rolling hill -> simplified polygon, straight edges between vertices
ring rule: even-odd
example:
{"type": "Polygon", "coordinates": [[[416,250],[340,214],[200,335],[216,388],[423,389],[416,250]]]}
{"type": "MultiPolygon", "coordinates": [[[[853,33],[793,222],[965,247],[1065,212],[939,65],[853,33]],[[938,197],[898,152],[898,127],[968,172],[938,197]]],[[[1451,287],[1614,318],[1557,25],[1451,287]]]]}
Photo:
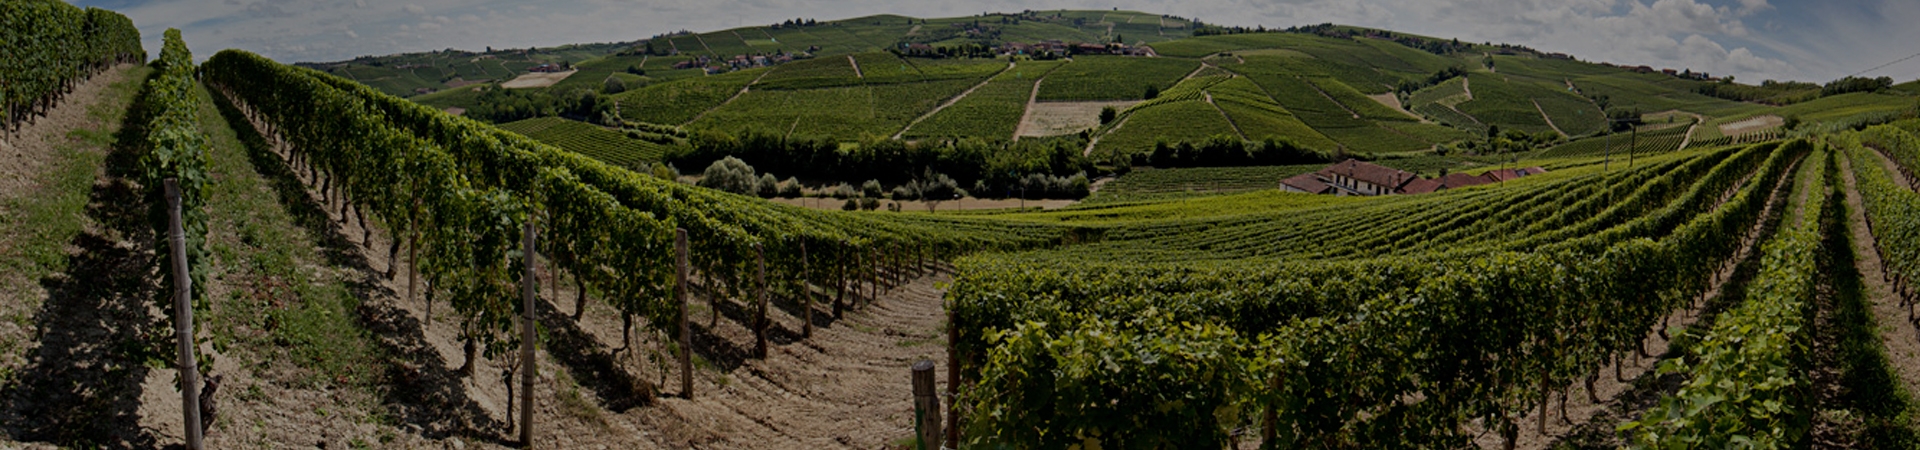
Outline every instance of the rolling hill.
{"type": "MultiPolygon", "coordinates": [[[[1142,153],[1161,141],[1197,141],[1216,136],[1283,140],[1330,154],[1416,154],[1484,138],[1490,129],[1561,136],[1540,144],[1599,137],[1608,132],[1608,111],[1675,112],[1700,116],[1699,143],[1719,139],[1718,125],[1766,116],[1795,116],[1822,121],[1858,120],[1909,108],[1915,93],[1898,88],[1778,107],[1702,95],[1711,79],[1676,76],[1507,45],[1483,45],[1381,30],[1329,25],[1263,30],[1203,28],[1185,19],[1125,11],[1044,11],[946,18],[881,15],[830,21],[798,20],[709,32],[669,34],[634,42],[468,54],[457,50],[307,65],[368,84],[390,94],[407,96],[442,79],[503,79],[538,64],[565,64],[575,70],[570,77],[538,90],[558,96],[602,91],[626,120],[729,133],[753,131],[853,142],[879,137],[1008,140],[1026,136],[1079,135],[1089,155],[1119,156],[1142,153]],[[1120,115],[1106,124],[1095,117],[1103,107],[1114,107],[1120,115]]],[[[472,108],[495,84],[463,85],[412,99],[441,108],[472,108]]]]}

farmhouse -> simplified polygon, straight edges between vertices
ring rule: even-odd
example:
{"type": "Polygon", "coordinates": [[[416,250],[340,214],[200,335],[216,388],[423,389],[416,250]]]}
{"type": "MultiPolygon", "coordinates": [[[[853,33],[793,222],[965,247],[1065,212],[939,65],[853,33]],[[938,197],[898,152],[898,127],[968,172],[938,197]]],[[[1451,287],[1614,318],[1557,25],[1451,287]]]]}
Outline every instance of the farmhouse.
{"type": "Polygon", "coordinates": [[[1409,172],[1360,161],[1351,159],[1314,172],[1287,178],[1280,182],[1282,191],[1347,196],[1357,195],[1368,196],[1399,194],[1420,194],[1494,183],[1543,173],[1547,170],[1538,167],[1493,170],[1481,175],[1454,173],[1435,179],[1428,179],[1409,172]]]}

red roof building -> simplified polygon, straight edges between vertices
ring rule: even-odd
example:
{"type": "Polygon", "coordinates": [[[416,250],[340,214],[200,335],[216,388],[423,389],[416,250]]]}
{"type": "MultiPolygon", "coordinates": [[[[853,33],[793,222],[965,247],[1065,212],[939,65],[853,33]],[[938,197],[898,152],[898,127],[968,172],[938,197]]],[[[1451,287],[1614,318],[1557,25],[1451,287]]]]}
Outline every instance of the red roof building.
{"type": "Polygon", "coordinates": [[[1401,187],[1399,194],[1421,194],[1434,192],[1441,189],[1441,183],[1435,180],[1423,178],[1418,178],[1401,187]]]}
{"type": "Polygon", "coordinates": [[[1333,187],[1323,182],[1313,173],[1307,173],[1284,179],[1280,182],[1282,191],[1315,194],[1325,194],[1332,193],[1333,187]]]}
{"type": "Polygon", "coordinates": [[[1345,195],[1383,195],[1397,192],[1401,186],[1420,177],[1412,173],[1351,159],[1341,162],[1316,172],[1324,181],[1343,191],[1345,195]]]}

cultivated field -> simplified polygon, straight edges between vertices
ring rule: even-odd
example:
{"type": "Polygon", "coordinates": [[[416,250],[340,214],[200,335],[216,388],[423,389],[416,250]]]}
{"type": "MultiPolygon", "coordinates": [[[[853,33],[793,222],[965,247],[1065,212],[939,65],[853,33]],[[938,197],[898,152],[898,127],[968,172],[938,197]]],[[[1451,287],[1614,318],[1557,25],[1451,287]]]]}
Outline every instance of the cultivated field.
{"type": "Polygon", "coordinates": [[[1040,11],[933,19],[888,15],[660,35],[643,42],[474,53],[453,50],[294,66],[239,49],[193,56],[180,31],[142,32],[124,15],[47,0],[0,3],[0,23],[18,23],[17,64],[0,64],[0,282],[0,430],[0,448],[316,447],[331,448],[1631,448],[1916,448],[1920,355],[1911,284],[1920,273],[1920,130],[1912,85],[1804,98],[1782,107],[1702,95],[1706,81],[1593,64],[1528,49],[1334,25],[1247,30],[1134,11],[1040,11]],[[1001,44],[1051,41],[1149,44],[1158,56],[931,57],[1001,44]],[[565,61],[579,70],[507,92],[452,81],[523,78],[526,67],[565,61]],[[1278,182],[1303,175],[1345,194],[1375,182],[1403,193],[1379,196],[1283,193],[1278,182]],[[442,112],[464,106],[520,108],[533,118],[494,124],[442,112]],[[1635,131],[1609,131],[1605,111],[1653,111],[1635,131]],[[139,38],[158,34],[163,45],[150,63],[139,38]],[[746,55],[797,59],[760,68],[746,55]]]}

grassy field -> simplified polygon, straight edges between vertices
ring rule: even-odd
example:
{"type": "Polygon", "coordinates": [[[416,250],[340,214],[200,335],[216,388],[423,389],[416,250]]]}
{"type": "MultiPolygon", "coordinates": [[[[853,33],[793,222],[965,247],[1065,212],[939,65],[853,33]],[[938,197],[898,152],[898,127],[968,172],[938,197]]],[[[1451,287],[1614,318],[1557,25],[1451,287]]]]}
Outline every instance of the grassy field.
{"type": "Polygon", "coordinates": [[[1519,130],[1531,133],[1550,130],[1545,118],[1533,104],[1526,86],[1508,82],[1498,74],[1476,73],[1468,74],[1475,99],[1458,105],[1457,109],[1483,122],[1500,126],[1502,130],[1519,130]]]}
{"type": "Polygon", "coordinates": [[[731,103],[712,110],[704,117],[690,124],[693,128],[708,128],[732,132],[753,128],[800,136],[824,136],[844,140],[854,140],[869,136],[892,136],[911,121],[975,84],[973,79],[916,83],[906,83],[799,90],[753,90],[731,103]]]}
{"type": "MultiPolygon", "coordinates": [[[[1250,77],[1300,120],[1339,144],[1338,148],[1351,152],[1403,152],[1429,148],[1433,143],[1394,132],[1358,115],[1317,88],[1307,80],[1283,75],[1263,74],[1250,77]]],[[[1371,99],[1359,98],[1373,104],[1371,99]]],[[[1405,120],[1413,120],[1401,114],[1405,120]]]]}
{"type": "Polygon", "coordinates": [[[1332,151],[1341,145],[1303,122],[1290,111],[1275,102],[1247,77],[1239,77],[1216,84],[1210,91],[1216,103],[1245,134],[1250,140],[1283,139],[1296,144],[1323,151],[1332,151]]]}
{"type": "Polygon", "coordinates": [[[846,57],[827,57],[810,59],[792,62],[771,68],[757,87],[768,89],[793,89],[811,87],[827,87],[860,84],[860,80],[856,79],[853,67],[846,57]]]}
{"type": "Polygon", "coordinates": [[[1035,82],[1066,62],[1060,61],[1030,61],[1018,63],[1016,67],[992,78],[987,84],[908,130],[904,135],[909,138],[982,136],[995,137],[1011,136],[1018,126],[1035,82]]]}
{"type": "Polygon", "coordinates": [[[1198,141],[1217,135],[1238,136],[1232,125],[1221,112],[1203,100],[1196,99],[1162,104],[1151,108],[1137,110],[1128,115],[1124,123],[1101,138],[1094,150],[1101,154],[1129,154],[1151,150],[1157,141],[1164,140],[1171,142],[1198,141]]]}
{"type": "Polygon", "coordinates": [[[1165,90],[1199,67],[1198,60],[1173,58],[1149,58],[1106,56],[1083,56],[1054,71],[1040,87],[1039,101],[1141,100],[1148,85],[1165,90]]]}
{"type": "Polygon", "coordinates": [[[573,152],[612,164],[633,168],[644,162],[658,161],[668,148],[656,143],[630,138],[622,133],[586,123],[559,118],[548,117],[523,120],[499,125],[503,129],[573,152]]]}
{"type": "Polygon", "coordinates": [[[1346,84],[1332,78],[1308,78],[1307,81],[1348,109],[1358,114],[1365,119],[1376,121],[1390,121],[1411,122],[1419,119],[1403,113],[1370,98],[1346,84]]]}
{"type": "Polygon", "coordinates": [[[1464,78],[1454,78],[1417,91],[1408,96],[1407,104],[1414,105],[1419,105],[1431,103],[1439,103],[1451,106],[1466,101],[1468,97],[1464,78]]]}
{"type": "Polygon", "coordinates": [[[598,91],[603,89],[607,80],[613,78],[618,78],[628,83],[627,88],[632,89],[641,87],[645,84],[652,82],[651,78],[626,73],[627,67],[640,65],[652,57],[641,55],[621,56],[616,54],[602,56],[574,64],[577,71],[566,79],[546,89],[553,92],[564,92],[582,89],[598,91]],[[616,74],[633,76],[632,78],[616,77],[616,74]]]}
{"type": "Polygon", "coordinates": [[[1606,126],[1605,114],[1595,105],[1585,99],[1569,95],[1542,95],[1531,98],[1546,114],[1561,131],[1570,136],[1581,136],[1590,135],[1604,130],[1606,126]]]}
{"type": "Polygon", "coordinates": [[[687,123],[703,112],[716,107],[732,97],[761,74],[762,70],[749,70],[688,80],[669,84],[658,84],[614,96],[621,105],[621,114],[624,119],[646,122],[675,125],[687,123]]]}

